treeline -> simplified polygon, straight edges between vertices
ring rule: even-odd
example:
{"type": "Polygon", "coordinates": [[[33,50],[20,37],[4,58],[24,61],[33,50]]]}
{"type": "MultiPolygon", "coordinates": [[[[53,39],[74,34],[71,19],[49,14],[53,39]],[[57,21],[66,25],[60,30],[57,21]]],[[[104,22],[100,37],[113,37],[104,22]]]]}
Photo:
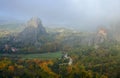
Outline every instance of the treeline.
{"type": "Polygon", "coordinates": [[[96,72],[93,72],[90,70],[87,71],[82,64],[77,63],[72,66],[63,65],[59,65],[58,62],[59,61],[54,61],[54,62],[50,60],[43,61],[41,60],[11,60],[7,58],[1,58],[0,61],[0,78],[107,78],[107,76],[105,75],[100,74],[96,72]]]}

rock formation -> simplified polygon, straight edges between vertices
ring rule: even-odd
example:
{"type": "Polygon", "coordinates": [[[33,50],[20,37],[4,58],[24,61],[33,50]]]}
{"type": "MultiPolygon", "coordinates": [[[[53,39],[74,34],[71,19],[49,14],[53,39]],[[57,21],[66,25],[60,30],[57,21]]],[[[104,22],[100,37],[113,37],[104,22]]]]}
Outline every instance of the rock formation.
{"type": "Polygon", "coordinates": [[[40,44],[38,42],[41,37],[47,34],[45,29],[42,24],[40,19],[36,17],[31,18],[26,24],[26,27],[18,36],[19,41],[25,44],[32,45],[40,44]]]}
{"type": "Polygon", "coordinates": [[[100,46],[98,45],[102,43],[107,39],[107,32],[104,28],[100,28],[102,29],[98,29],[100,30],[98,31],[96,36],[95,39],[94,44],[96,48],[100,46]]]}

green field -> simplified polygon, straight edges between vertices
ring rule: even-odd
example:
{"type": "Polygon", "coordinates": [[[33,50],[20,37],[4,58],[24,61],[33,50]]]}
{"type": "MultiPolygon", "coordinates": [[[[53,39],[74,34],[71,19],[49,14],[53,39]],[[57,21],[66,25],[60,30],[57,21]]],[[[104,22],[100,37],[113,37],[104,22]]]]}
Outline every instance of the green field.
{"type": "Polygon", "coordinates": [[[57,52],[53,53],[45,53],[39,54],[41,53],[37,54],[0,54],[0,57],[5,57],[18,58],[18,57],[22,59],[43,59],[41,60],[54,59],[59,58],[63,55],[62,54],[61,52],[57,52]]]}

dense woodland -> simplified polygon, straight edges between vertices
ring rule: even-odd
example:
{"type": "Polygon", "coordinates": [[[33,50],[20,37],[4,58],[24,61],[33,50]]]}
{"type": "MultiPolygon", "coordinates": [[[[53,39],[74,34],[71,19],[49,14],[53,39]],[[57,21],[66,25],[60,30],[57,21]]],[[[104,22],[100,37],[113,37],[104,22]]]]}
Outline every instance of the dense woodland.
{"type": "Polygon", "coordinates": [[[63,78],[120,78],[120,70],[119,72],[120,66],[120,50],[119,46],[114,45],[114,46],[107,48],[109,49],[103,48],[95,49],[91,47],[75,48],[68,51],[69,55],[71,56],[73,60],[73,64],[71,65],[60,65],[63,63],[68,62],[63,59],[55,58],[51,60],[49,59],[44,60],[38,59],[28,59],[24,60],[21,58],[16,59],[8,57],[4,57],[0,58],[0,77],[3,78],[22,78],[20,77],[27,78],[63,78]]]}

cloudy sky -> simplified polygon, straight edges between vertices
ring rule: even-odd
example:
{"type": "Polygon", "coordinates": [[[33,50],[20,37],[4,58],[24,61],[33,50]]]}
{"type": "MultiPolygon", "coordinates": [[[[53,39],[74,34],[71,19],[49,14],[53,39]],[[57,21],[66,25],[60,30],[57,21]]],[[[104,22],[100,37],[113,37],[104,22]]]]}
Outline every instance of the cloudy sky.
{"type": "Polygon", "coordinates": [[[69,26],[78,27],[82,29],[90,28],[94,28],[101,25],[107,25],[112,22],[115,21],[119,21],[120,19],[120,0],[0,0],[0,19],[7,19],[5,18],[14,19],[23,20],[27,20],[34,16],[36,16],[40,17],[40,18],[45,25],[64,25],[69,26]]]}

